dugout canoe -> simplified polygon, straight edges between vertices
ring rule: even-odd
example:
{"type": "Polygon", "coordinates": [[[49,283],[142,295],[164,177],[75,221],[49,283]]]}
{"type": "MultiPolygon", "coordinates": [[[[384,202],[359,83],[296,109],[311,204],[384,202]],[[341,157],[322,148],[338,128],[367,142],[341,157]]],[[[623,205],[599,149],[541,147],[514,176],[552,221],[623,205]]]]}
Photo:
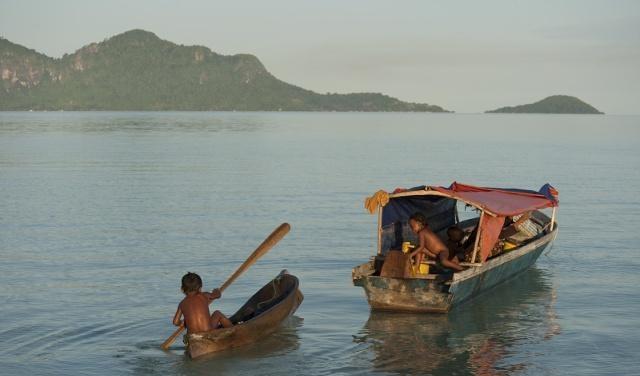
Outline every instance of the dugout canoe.
{"type": "Polygon", "coordinates": [[[230,328],[190,334],[186,335],[187,351],[191,358],[197,358],[209,354],[249,344],[260,340],[276,331],[285,319],[291,316],[303,301],[303,295],[300,291],[298,278],[283,270],[276,278],[266,284],[245,303],[229,320],[235,325],[230,328]]]}

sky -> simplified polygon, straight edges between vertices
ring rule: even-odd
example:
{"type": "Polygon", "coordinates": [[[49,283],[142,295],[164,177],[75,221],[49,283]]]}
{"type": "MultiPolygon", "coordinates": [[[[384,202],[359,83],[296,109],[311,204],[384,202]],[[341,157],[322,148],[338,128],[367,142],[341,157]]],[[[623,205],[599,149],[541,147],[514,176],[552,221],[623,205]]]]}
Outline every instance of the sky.
{"type": "Polygon", "coordinates": [[[176,44],[203,45],[220,54],[250,53],[258,57],[272,74],[283,81],[321,93],[380,92],[406,101],[435,104],[460,113],[476,113],[501,107],[535,102],[550,95],[562,94],[575,96],[609,114],[640,114],[640,0],[441,1],[315,0],[227,1],[203,0],[112,0],[108,1],[72,0],[0,0],[0,36],[53,57],[60,57],[90,43],[103,40],[131,29],[144,29],[176,44]]]}

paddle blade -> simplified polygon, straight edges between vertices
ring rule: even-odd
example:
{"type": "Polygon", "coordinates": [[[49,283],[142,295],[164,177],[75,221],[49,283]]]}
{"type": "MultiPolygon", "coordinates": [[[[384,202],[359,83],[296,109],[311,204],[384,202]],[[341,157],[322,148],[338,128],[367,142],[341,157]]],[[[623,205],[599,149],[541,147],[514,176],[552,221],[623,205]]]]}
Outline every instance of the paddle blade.
{"type": "Polygon", "coordinates": [[[161,344],[161,348],[164,350],[168,350],[170,346],[181,333],[185,328],[182,324],[167,340],[161,344]]]}

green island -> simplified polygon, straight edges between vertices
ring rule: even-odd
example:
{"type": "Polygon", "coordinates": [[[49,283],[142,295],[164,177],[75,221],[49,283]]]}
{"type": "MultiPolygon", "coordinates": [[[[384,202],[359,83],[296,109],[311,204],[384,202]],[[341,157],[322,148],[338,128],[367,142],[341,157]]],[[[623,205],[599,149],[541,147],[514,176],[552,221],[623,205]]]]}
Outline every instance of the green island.
{"type": "Polygon", "coordinates": [[[203,46],[183,46],[161,39],[151,32],[140,30],[131,30],[97,43],[92,43],[58,59],[49,57],[0,37],[0,110],[155,110],[252,111],[389,111],[450,112],[439,106],[420,103],[410,103],[379,93],[321,94],[283,82],[268,72],[258,58],[250,54],[220,55],[203,46]]]}
{"type": "Polygon", "coordinates": [[[561,95],[553,95],[534,103],[510,107],[504,107],[494,110],[484,112],[487,113],[530,113],[553,114],[604,114],[592,106],[573,96],[561,95]]]}

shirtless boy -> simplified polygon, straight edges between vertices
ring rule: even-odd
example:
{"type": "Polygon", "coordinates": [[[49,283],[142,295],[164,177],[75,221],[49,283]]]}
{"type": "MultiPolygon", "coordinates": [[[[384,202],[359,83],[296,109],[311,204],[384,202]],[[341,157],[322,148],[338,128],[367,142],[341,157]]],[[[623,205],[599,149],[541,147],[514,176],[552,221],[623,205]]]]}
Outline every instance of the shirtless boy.
{"type": "Polygon", "coordinates": [[[411,257],[415,257],[415,265],[420,265],[425,255],[439,260],[441,265],[447,268],[459,271],[465,270],[457,263],[457,259],[453,260],[449,260],[449,251],[447,247],[434,232],[427,227],[427,221],[425,216],[420,213],[414,213],[409,220],[409,224],[413,232],[417,234],[419,239],[419,246],[410,255],[411,257]]]}
{"type": "Polygon", "coordinates": [[[182,277],[182,290],[186,296],[180,303],[174,316],[173,321],[173,325],[180,326],[183,322],[180,317],[184,316],[184,323],[187,329],[188,333],[202,332],[219,328],[220,325],[225,328],[234,326],[229,319],[217,309],[211,316],[209,312],[209,306],[210,302],[221,297],[221,293],[218,289],[214,289],[210,292],[201,292],[202,284],[202,280],[197,274],[189,272],[182,277]]]}

